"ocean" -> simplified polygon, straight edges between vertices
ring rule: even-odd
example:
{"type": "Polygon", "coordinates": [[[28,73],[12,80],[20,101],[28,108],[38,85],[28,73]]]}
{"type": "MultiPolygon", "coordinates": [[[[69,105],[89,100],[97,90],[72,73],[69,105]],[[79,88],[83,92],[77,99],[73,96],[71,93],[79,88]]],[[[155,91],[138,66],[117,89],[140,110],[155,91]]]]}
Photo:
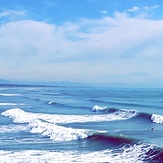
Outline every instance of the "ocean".
{"type": "Polygon", "coordinates": [[[91,163],[163,163],[163,89],[157,88],[115,88],[91,86],[58,86],[24,85],[5,85],[0,85],[0,163],[71,163],[69,162],[91,163]]]}

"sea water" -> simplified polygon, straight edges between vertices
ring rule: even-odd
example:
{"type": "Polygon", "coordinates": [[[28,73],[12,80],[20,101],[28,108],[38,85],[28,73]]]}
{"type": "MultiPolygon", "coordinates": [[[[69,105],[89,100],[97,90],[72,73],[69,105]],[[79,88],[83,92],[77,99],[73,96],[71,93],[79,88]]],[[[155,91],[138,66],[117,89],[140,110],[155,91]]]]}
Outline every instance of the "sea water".
{"type": "Polygon", "coordinates": [[[115,88],[88,86],[51,86],[29,85],[0,85],[0,162],[5,163],[38,163],[70,162],[97,163],[105,162],[112,163],[124,163],[159,162],[163,162],[163,89],[153,88],[115,88]]]}

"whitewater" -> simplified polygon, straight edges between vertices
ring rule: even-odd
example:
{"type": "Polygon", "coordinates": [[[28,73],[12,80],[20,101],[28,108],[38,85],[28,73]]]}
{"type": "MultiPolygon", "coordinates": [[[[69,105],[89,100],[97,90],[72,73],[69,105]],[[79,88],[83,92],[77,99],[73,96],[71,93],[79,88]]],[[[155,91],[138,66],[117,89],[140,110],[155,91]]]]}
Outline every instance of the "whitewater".
{"type": "Polygon", "coordinates": [[[0,85],[0,162],[5,163],[12,163],[27,162],[35,163],[70,162],[97,163],[106,162],[111,163],[154,162],[163,163],[163,139],[162,135],[163,129],[163,110],[162,105],[163,89],[153,88],[116,88],[85,86],[58,86],[24,85],[0,85]]]}

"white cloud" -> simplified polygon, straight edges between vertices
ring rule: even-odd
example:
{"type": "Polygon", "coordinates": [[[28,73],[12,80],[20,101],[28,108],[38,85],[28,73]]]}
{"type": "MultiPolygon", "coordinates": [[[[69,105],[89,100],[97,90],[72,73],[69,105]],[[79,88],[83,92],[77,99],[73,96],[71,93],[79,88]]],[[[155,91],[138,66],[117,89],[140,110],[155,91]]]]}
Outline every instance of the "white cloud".
{"type": "Polygon", "coordinates": [[[135,12],[140,10],[140,8],[136,6],[132,7],[134,8],[128,9],[128,12],[135,12]]]}
{"type": "Polygon", "coordinates": [[[108,11],[106,10],[101,10],[100,13],[104,15],[108,14],[108,11]]]}
{"type": "Polygon", "coordinates": [[[148,19],[146,18],[150,19],[148,18],[152,19],[154,14],[154,11],[161,6],[157,5],[152,5],[154,6],[149,6],[141,7],[135,6],[129,9],[124,11],[127,15],[128,14],[129,17],[135,17],[137,18],[148,19]]]}
{"type": "Polygon", "coordinates": [[[163,73],[160,71],[163,67],[163,58],[162,53],[163,49],[162,45],[163,41],[163,20],[152,20],[136,18],[129,18],[125,13],[116,13],[114,18],[109,17],[105,17],[99,20],[83,19],[77,23],[68,22],[60,26],[31,20],[18,21],[7,23],[0,27],[0,59],[1,57],[0,73],[1,77],[8,78],[26,79],[35,80],[70,80],[96,82],[115,82],[119,80],[118,82],[146,82],[156,77],[162,78],[163,73]],[[147,77],[149,78],[136,75],[127,75],[130,74],[141,74],[151,74],[147,77]]]}
{"type": "Polygon", "coordinates": [[[156,5],[152,6],[146,6],[142,8],[146,10],[151,10],[161,7],[159,5],[156,5]]]}
{"type": "Polygon", "coordinates": [[[127,10],[125,11],[128,12],[147,12],[151,10],[153,10],[160,7],[159,5],[155,5],[153,6],[148,6],[142,7],[134,6],[134,7],[127,10]]]}
{"type": "Polygon", "coordinates": [[[0,12],[0,17],[13,16],[22,16],[26,15],[26,11],[21,11],[9,10],[5,10],[2,12],[0,12]]]}

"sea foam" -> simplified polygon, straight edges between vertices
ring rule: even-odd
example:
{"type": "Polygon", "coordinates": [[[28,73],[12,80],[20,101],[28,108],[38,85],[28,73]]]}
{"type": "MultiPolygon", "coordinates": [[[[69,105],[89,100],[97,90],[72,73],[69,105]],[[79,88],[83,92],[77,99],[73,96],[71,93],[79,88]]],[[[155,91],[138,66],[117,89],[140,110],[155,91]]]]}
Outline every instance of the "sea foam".
{"type": "Polygon", "coordinates": [[[0,126],[0,133],[14,132],[26,131],[27,127],[26,129],[26,126],[22,125],[11,125],[5,126],[7,125],[4,125],[0,126]]]}
{"type": "Polygon", "coordinates": [[[66,163],[73,162],[93,163],[106,162],[115,163],[124,162],[132,163],[137,162],[135,163],[151,162],[155,156],[156,155],[150,155],[150,151],[154,149],[152,148],[154,147],[143,144],[138,145],[134,144],[136,145],[127,146],[123,146],[123,147],[119,149],[109,150],[110,149],[100,151],[90,152],[86,152],[82,153],[77,151],[55,151],[35,150],[14,151],[5,151],[1,150],[0,153],[0,160],[4,160],[5,163],[11,163],[9,162],[15,163],[22,162],[26,163],[28,162],[32,163],[39,162],[46,162],[50,163],[57,162],[68,162],[66,163]]]}
{"type": "Polygon", "coordinates": [[[16,109],[10,109],[6,111],[1,113],[1,115],[6,116],[13,119],[13,122],[17,123],[26,124],[27,124],[27,130],[31,133],[38,133],[44,136],[48,136],[51,139],[55,141],[68,141],[73,140],[82,139],[86,138],[92,134],[93,134],[92,131],[86,130],[69,128],[61,126],[61,124],[76,122],[89,122],[106,121],[119,120],[123,120],[129,118],[131,118],[134,114],[129,113],[125,111],[115,113],[111,114],[97,115],[69,115],[48,114],[34,113],[26,112],[18,108],[14,108],[16,109]]]}
{"type": "MultiPolygon", "coordinates": [[[[18,109],[13,109],[7,110],[7,111],[2,113],[2,115],[7,116],[14,119],[12,120],[16,123],[21,123],[26,124],[26,131],[28,131],[31,133],[38,133],[44,136],[46,136],[55,141],[67,141],[81,139],[87,138],[90,134],[89,135],[89,131],[80,129],[67,128],[62,126],[59,126],[54,123],[47,122],[45,119],[47,118],[46,115],[42,114],[29,113],[17,108],[18,109]]],[[[11,129],[8,130],[12,131],[11,129]]],[[[24,128],[23,129],[24,131],[24,128]]]]}
{"type": "Polygon", "coordinates": [[[163,116],[155,114],[152,114],[151,119],[154,123],[163,124],[163,116]]]}
{"type": "Polygon", "coordinates": [[[21,106],[26,104],[20,103],[0,103],[0,106],[15,106],[20,105],[18,106],[22,105],[21,106]]]}
{"type": "Polygon", "coordinates": [[[30,133],[39,133],[44,136],[48,136],[51,139],[55,141],[68,141],[82,139],[87,138],[89,136],[89,132],[86,131],[88,130],[77,129],[69,128],[61,126],[60,126],[53,124],[38,120],[36,120],[32,122],[27,126],[30,130],[30,133]]]}
{"type": "Polygon", "coordinates": [[[99,111],[103,111],[107,109],[107,107],[103,107],[96,105],[92,108],[92,111],[98,112],[99,111]]]}
{"type": "Polygon", "coordinates": [[[80,123],[89,122],[96,122],[107,121],[124,120],[129,119],[134,117],[138,114],[136,111],[124,110],[119,110],[109,114],[93,115],[64,115],[54,114],[50,114],[34,113],[26,112],[18,108],[14,108],[16,109],[10,109],[6,111],[1,113],[1,115],[6,116],[13,119],[14,122],[23,123],[27,123],[33,120],[40,119],[47,121],[51,123],[63,123],[61,124],[80,122],[80,123]]]}

